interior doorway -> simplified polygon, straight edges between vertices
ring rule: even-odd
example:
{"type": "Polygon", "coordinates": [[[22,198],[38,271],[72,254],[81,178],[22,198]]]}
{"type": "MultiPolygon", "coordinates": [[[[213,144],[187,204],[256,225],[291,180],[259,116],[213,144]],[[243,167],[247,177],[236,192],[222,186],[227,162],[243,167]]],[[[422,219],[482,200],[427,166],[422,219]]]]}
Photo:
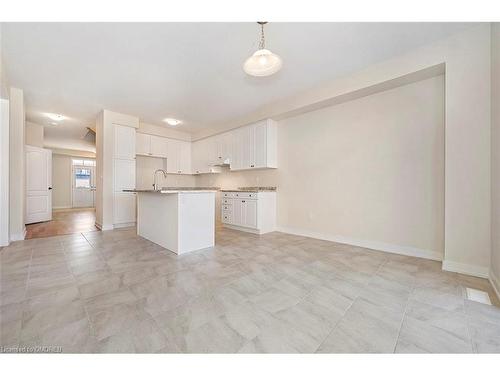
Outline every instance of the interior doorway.
{"type": "Polygon", "coordinates": [[[72,159],[72,171],[71,175],[72,195],[72,208],[84,208],[95,207],[95,160],[83,159],[72,159]]]}

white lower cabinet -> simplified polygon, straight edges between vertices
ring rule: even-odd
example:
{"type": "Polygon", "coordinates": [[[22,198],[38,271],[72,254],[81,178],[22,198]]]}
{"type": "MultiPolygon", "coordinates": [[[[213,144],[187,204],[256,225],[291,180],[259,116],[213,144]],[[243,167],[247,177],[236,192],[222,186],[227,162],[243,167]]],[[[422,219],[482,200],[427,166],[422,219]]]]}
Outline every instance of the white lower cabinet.
{"type": "Polygon", "coordinates": [[[221,220],[224,225],[231,228],[259,234],[275,231],[276,223],[276,192],[261,192],[257,193],[239,192],[221,192],[221,220]]]}
{"type": "Polygon", "coordinates": [[[132,224],[136,222],[136,193],[129,193],[125,192],[121,193],[114,192],[114,223],[115,227],[126,226],[132,224]]]}

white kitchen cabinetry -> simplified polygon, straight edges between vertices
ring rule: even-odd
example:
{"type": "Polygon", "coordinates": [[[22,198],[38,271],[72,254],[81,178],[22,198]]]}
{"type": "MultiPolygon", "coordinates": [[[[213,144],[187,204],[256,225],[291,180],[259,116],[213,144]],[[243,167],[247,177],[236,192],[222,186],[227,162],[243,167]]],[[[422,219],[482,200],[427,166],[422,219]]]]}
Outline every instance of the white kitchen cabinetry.
{"type": "Polygon", "coordinates": [[[243,170],[265,168],[277,168],[277,126],[275,122],[271,120],[265,120],[260,122],[239,128],[233,131],[233,142],[232,157],[230,165],[231,170],[243,170]]]}
{"type": "MultiPolygon", "coordinates": [[[[136,220],[136,197],[135,193],[123,192],[124,189],[134,189],[136,182],[135,173],[136,175],[136,153],[138,153],[136,146],[138,138],[136,135],[136,127],[114,124],[113,172],[113,223],[114,227],[130,226],[135,224],[136,220]]],[[[143,147],[145,139],[142,137],[140,147],[143,147]]]]}
{"type": "Polygon", "coordinates": [[[136,138],[136,153],[140,155],[150,156],[157,157],[166,158],[168,154],[168,140],[165,138],[147,134],[137,133],[136,138]]]}
{"type": "Polygon", "coordinates": [[[151,136],[147,134],[140,133],[136,133],[136,154],[141,155],[151,155],[151,136]]]}
{"type": "Polygon", "coordinates": [[[215,163],[210,163],[210,158],[214,159],[215,152],[211,152],[211,147],[215,145],[211,140],[210,138],[203,139],[192,143],[192,170],[193,174],[201,174],[216,173],[220,173],[221,171],[220,167],[214,166],[215,163]]]}
{"type": "Polygon", "coordinates": [[[136,153],[136,132],[135,128],[126,126],[119,125],[115,125],[115,131],[114,154],[114,158],[123,159],[134,160],[136,153]]]}
{"type": "Polygon", "coordinates": [[[164,158],[168,157],[168,139],[161,137],[151,135],[151,143],[150,151],[152,156],[154,156],[164,158]]]}
{"type": "Polygon", "coordinates": [[[168,144],[167,145],[168,154],[167,155],[167,173],[186,174],[191,174],[191,143],[189,142],[171,139],[167,139],[168,144]]]}
{"type": "Polygon", "coordinates": [[[276,223],[276,192],[260,192],[256,193],[240,192],[222,192],[221,203],[221,220],[224,225],[230,228],[260,234],[275,231],[276,223]]]}

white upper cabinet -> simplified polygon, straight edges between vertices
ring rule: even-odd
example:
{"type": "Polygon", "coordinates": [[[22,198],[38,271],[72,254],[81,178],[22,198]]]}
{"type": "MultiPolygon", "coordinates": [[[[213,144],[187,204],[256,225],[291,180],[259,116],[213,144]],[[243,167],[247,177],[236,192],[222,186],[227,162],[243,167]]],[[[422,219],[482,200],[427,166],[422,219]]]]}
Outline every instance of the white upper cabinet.
{"type": "Polygon", "coordinates": [[[126,159],[130,160],[135,159],[136,149],[136,129],[131,127],[119,125],[114,125],[114,135],[115,139],[114,146],[114,158],[121,159],[126,159]]]}
{"type": "Polygon", "coordinates": [[[191,174],[191,143],[189,142],[171,139],[167,139],[167,148],[168,152],[167,157],[167,173],[186,174],[191,174]]]}
{"type": "Polygon", "coordinates": [[[168,140],[165,138],[151,135],[150,150],[152,156],[160,157],[164,158],[168,157],[168,140]]]}
{"type": "Polygon", "coordinates": [[[192,172],[191,147],[191,142],[180,141],[179,165],[179,173],[186,174],[191,174],[192,172]]]}
{"type": "Polygon", "coordinates": [[[151,146],[151,136],[147,134],[140,133],[136,133],[136,153],[140,155],[152,155],[150,154],[151,146]]]}
{"type": "Polygon", "coordinates": [[[168,141],[166,138],[142,133],[137,133],[136,138],[136,153],[140,155],[151,156],[157,157],[166,158],[168,154],[168,141]]]}
{"type": "Polygon", "coordinates": [[[241,170],[263,168],[277,168],[277,127],[275,122],[271,120],[265,120],[260,122],[239,128],[233,131],[233,144],[232,156],[230,166],[232,170],[241,170]]]}

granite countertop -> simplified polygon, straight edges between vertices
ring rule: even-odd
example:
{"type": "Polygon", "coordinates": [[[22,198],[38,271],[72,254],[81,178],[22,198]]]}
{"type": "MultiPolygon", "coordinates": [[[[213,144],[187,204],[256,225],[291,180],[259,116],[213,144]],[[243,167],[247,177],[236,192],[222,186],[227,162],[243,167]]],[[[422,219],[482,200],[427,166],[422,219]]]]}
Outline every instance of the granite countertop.
{"type": "Polygon", "coordinates": [[[277,190],[276,187],[240,187],[236,189],[221,189],[222,192],[274,192],[277,190]]]}
{"type": "Polygon", "coordinates": [[[165,194],[166,193],[189,192],[213,192],[221,190],[219,187],[162,187],[161,190],[147,189],[124,189],[123,192],[148,193],[161,193],[165,194]]]}

